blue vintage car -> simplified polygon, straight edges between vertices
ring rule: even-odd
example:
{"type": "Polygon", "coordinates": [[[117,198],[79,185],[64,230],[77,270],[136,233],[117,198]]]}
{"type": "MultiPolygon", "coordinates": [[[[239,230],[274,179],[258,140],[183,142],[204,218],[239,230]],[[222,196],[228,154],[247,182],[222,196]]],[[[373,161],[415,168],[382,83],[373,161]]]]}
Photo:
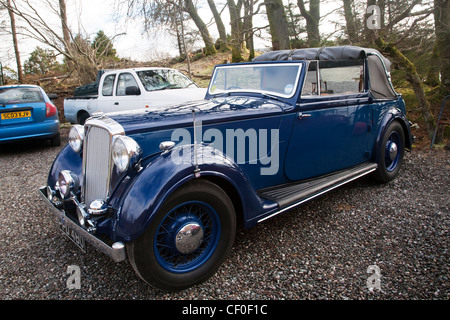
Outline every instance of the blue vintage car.
{"type": "Polygon", "coordinates": [[[52,145],[56,146],[60,145],[60,126],[59,117],[57,109],[43,89],[35,85],[16,85],[12,86],[0,86],[0,144],[14,142],[22,140],[41,139],[50,140],[52,145]]]}
{"type": "Polygon", "coordinates": [[[261,55],[249,63],[219,65],[215,67],[205,99],[161,109],[93,116],[82,126],[74,125],[69,135],[69,143],[56,158],[51,168],[46,186],[39,189],[42,196],[59,219],[61,228],[84,250],[87,242],[117,261],[128,259],[138,275],[149,284],[168,290],[179,290],[204,281],[215,272],[233,246],[237,221],[241,220],[246,228],[253,226],[353,180],[369,174],[381,182],[388,182],[397,176],[406,150],[410,150],[412,142],[403,100],[392,88],[389,73],[389,61],[374,49],[346,46],[271,52],[261,55]]]}

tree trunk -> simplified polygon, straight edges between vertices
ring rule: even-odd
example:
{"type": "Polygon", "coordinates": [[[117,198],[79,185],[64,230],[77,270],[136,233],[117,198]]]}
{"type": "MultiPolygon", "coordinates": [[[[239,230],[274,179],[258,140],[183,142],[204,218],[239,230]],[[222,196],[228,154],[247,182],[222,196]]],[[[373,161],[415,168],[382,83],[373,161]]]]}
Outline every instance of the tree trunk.
{"type": "Polygon", "coordinates": [[[240,27],[241,23],[240,22],[240,12],[239,8],[233,0],[227,0],[228,5],[230,14],[231,34],[232,62],[240,62],[244,60],[242,56],[241,45],[242,47],[242,39],[240,27]]]}
{"type": "Polygon", "coordinates": [[[19,83],[23,83],[24,79],[22,78],[24,77],[23,72],[18,44],[17,36],[16,31],[15,19],[13,10],[11,8],[11,4],[10,0],[7,0],[8,11],[10,19],[13,42],[16,60],[18,72],[18,79],[19,83]]]}
{"type": "Polygon", "coordinates": [[[413,89],[418,100],[420,110],[423,118],[426,124],[428,136],[431,140],[434,134],[435,124],[433,116],[430,110],[430,106],[429,102],[426,98],[421,78],[414,64],[398,50],[394,44],[390,43],[386,43],[382,38],[378,37],[376,40],[376,43],[382,52],[384,52],[393,58],[406,72],[406,79],[411,85],[413,89]]]}
{"type": "Polygon", "coordinates": [[[344,15],[346,22],[346,30],[348,37],[349,43],[354,44],[358,42],[358,38],[356,24],[356,19],[354,13],[353,7],[354,3],[354,0],[343,0],[344,8],[344,15]]]}
{"type": "Polygon", "coordinates": [[[287,20],[282,0],[264,0],[264,2],[269,22],[273,50],[282,50],[290,48],[289,37],[289,33],[287,20]]]}
{"type": "Polygon", "coordinates": [[[255,52],[253,36],[253,10],[254,0],[245,0],[243,1],[244,7],[244,21],[243,25],[244,33],[244,38],[246,43],[246,47],[249,51],[249,54],[248,61],[251,61],[255,56],[255,52]]]}
{"type": "Polygon", "coordinates": [[[66,2],[65,0],[59,0],[60,15],[62,28],[63,34],[64,44],[66,52],[68,52],[71,50],[69,49],[71,42],[70,31],[68,27],[67,17],[66,2]]]}
{"type": "Polygon", "coordinates": [[[216,53],[218,52],[215,48],[214,43],[211,36],[210,35],[206,25],[198,14],[197,10],[194,5],[192,0],[185,0],[185,9],[189,14],[193,20],[195,24],[199,30],[202,38],[205,44],[205,55],[212,55],[216,53]]]}
{"type": "Polygon", "coordinates": [[[182,6],[182,0],[180,0],[179,7],[178,5],[179,10],[179,14],[176,15],[180,17],[181,17],[180,21],[179,21],[181,29],[180,32],[181,30],[180,38],[181,36],[181,44],[183,45],[185,54],[186,56],[186,60],[188,69],[188,73],[189,79],[193,80],[192,79],[191,68],[191,64],[190,60],[189,51],[186,45],[185,36],[184,26],[184,22],[182,18],[183,15],[182,6]]]}
{"type": "Polygon", "coordinates": [[[367,0],[367,3],[366,12],[364,15],[364,24],[363,22],[364,28],[364,35],[365,45],[369,46],[373,46],[376,39],[376,34],[374,30],[368,28],[367,23],[367,22],[372,15],[372,13],[367,13],[367,9],[371,6],[376,5],[376,0],[367,0]]]}
{"type": "Polygon", "coordinates": [[[227,43],[227,36],[226,29],[219,13],[215,5],[214,0],[208,0],[208,4],[215,20],[219,35],[219,49],[221,52],[225,52],[230,50],[230,49],[227,43]]]}
{"type": "Polygon", "coordinates": [[[450,17],[450,0],[434,0],[434,11],[435,25],[436,43],[438,51],[440,63],[441,82],[445,86],[447,93],[450,93],[450,23],[449,25],[450,17]]]}
{"type": "Polygon", "coordinates": [[[64,46],[66,54],[66,64],[69,69],[73,68],[74,64],[73,60],[68,57],[73,57],[74,52],[73,54],[71,47],[71,41],[70,30],[69,30],[67,17],[66,2],[65,0],[59,0],[60,15],[61,23],[63,34],[64,46]]]}
{"type": "Polygon", "coordinates": [[[320,17],[320,0],[310,0],[310,6],[309,11],[305,8],[304,0],[298,0],[298,5],[300,9],[301,15],[305,18],[306,22],[306,26],[308,38],[308,42],[310,47],[316,47],[320,46],[321,42],[319,27],[320,17]]]}

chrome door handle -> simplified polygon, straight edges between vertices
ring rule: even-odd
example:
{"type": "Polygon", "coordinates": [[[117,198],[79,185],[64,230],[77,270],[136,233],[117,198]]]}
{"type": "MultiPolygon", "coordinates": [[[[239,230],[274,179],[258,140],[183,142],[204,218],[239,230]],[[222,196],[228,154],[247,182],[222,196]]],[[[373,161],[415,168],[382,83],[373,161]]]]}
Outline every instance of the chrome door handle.
{"type": "Polygon", "coordinates": [[[300,112],[298,116],[299,119],[302,119],[307,117],[311,117],[311,114],[304,114],[300,112]]]}

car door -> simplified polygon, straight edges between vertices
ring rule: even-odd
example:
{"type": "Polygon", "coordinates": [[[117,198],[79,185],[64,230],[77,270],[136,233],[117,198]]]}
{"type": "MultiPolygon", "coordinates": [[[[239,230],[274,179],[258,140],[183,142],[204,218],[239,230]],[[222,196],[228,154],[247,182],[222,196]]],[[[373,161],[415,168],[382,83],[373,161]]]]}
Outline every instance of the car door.
{"type": "Polygon", "coordinates": [[[310,61],[304,83],[303,90],[288,149],[285,164],[285,175],[292,180],[301,180],[323,175],[350,167],[368,161],[370,154],[368,147],[369,132],[371,127],[371,110],[368,93],[365,89],[365,74],[364,60],[353,60],[351,61],[310,61]]]}
{"type": "Polygon", "coordinates": [[[128,72],[123,72],[118,74],[116,85],[114,105],[113,108],[117,111],[129,110],[143,108],[143,94],[137,80],[132,73],[128,72]],[[133,91],[129,89],[133,87],[133,91]]]}
{"type": "Polygon", "coordinates": [[[117,74],[115,73],[105,75],[103,79],[100,84],[99,92],[99,96],[97,100],[97,110],[94,111],[100,111],[105,113],[110,112],[116,111],[116,107],[115,103],[117,99],[116,98],[114,89],[117,76],[117,74]]]}

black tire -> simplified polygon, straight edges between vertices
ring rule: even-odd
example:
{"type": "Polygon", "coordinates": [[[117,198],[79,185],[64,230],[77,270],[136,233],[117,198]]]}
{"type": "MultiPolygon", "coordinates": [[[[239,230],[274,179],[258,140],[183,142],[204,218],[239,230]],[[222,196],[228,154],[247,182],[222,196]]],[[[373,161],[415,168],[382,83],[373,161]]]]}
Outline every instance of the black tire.
{"type": "Polygon", "coordinates": [[[181,290],[204,281],[214,274],[232,248],[236,230],[236,219],[234,207],[230,199],[224,191],[216,185],[208,181],[199,180],[188,183],[173,193],[156,214],[146,231],[134,241],[127,245],[127,251],[130,262],[137,274],[145,281],[155,287],[165,290],[172,291],[181,290]],[[201,233],[187,233],[185,244],[180,236],[187,226],[201,229],[201,233]],[[202,235],[201,240],[193,240],[198,234],[202,235]]]}
{"type": "Polygon", "coordinates": [[[78,122],[80,125],[84,125],[84,124],[89,117],[90,117],[89,113],[85,112],[83,112],[78,118],[78,122]]]}
{"type": "Polygon", "coordinates": [[[55,146],[60,146],[61,142],[61,137],[59,131],[57,134],[50,139],[51,145],[57,147],[55,146]]]}
{"type": "Polygon", "coordinates": [[[386,183],[393,180],[398,174],[403,161],[405,149],[405,134],[402,126],[399,122],[395,121],[389,125],[384,134],[379,149],[379,154],[378,167],[374,174],[374,178],[382,183],[386,183]]]}

